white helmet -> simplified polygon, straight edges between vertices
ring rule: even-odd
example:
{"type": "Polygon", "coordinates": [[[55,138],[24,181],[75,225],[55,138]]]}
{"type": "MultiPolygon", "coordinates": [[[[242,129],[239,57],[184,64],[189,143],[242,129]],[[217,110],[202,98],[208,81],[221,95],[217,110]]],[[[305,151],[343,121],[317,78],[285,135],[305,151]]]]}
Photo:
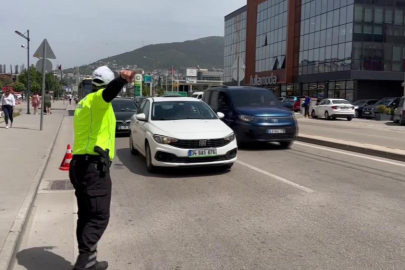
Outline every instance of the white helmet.
{"type": "Polygon", "coordinates": [[[92,76],[93,80],[92,79],[92,84],[96,86],[105,86],[109,84],[115,77],[114,73],[106,66],[103,66],[98,68],[93,72],[92,76]]]}

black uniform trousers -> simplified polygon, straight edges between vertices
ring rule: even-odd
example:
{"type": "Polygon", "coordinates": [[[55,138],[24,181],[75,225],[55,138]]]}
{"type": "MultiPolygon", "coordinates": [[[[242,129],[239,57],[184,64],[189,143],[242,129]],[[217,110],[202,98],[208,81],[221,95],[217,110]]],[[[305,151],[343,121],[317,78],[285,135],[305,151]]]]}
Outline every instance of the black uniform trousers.
{"type": "Polygon", "coordinates": [[[112,185],[109,171],[105,174],[98,169],[99,160],[99,156],[74,156],[70,166],[70,170],[69,174],[71,182],[75,189],[75,194],[77,199],[78,209],[78,216],[76,233],[79,251],[79,255],[75,267],[82,269],[90,268],[96,263],[97,251],[97,244],[102,236],[109,222],[110,214],[111,192],[112,185]]]}

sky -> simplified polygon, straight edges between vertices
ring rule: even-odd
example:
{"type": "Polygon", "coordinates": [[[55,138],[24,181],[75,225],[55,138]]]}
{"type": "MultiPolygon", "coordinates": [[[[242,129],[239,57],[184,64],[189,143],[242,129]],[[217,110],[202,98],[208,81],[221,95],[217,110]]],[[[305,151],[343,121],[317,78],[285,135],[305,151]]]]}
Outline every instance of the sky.
{"type": "Polygon", "coordinates": [[[17,30],[23,33],[29,28],[31,41],[30,48],[30,62],[35,64],[37,60],[33,55],[43,40],[47,39],[57,58],[52,61],[55,68],[58,64],[62,64],[63,69],[91,63],[103,58],[134,50],[145,45],[162,43],[179,42],[210,36],[224,36],[224,16],[245,5],[246,0],[155,0],[144,1],[134,0],[109,1],[105,0],[71,0],[67,1],[55,0],[14,0],[1,2],[2,15],[0,19],[0,64],[6,64],[8,72],[11,65],[27,65],[27,52],[20,46],[27,41],[13,32],[17,30]]]}

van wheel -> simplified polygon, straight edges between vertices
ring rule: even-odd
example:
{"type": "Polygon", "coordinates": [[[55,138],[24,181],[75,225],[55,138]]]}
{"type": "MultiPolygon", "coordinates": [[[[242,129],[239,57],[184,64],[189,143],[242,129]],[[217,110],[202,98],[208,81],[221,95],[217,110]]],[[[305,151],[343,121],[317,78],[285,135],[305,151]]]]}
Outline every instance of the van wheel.
{"type": "Polygon", "coordinates": [[[292,144],[293,146],[293,141],[282,141],[284,142],[279,142],[281,147],[282,148],[287,149],[291,148],[292,144]]]}

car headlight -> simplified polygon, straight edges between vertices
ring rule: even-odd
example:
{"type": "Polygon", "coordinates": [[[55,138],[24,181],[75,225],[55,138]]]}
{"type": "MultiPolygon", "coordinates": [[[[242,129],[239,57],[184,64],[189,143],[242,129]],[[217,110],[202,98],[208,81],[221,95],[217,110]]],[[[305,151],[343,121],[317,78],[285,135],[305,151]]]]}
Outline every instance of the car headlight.
{"type": "Polygon", "coordinates": [[[251,122],[256,120],[257,119],[253,116],[241,115],[239,116],[240,120],[247,122],[251,122]]]}
{"type": "Polygon", "coordinates": [[[225,141],[231,142],[235,140],[235,134],[233,133],[224,138],[225,141]]]}
{"type": "Polygon", "coordinates": [[[154,135],[153,137],[156,142],[160,144],[170,144],[178,141],[177,139],[165,136],[159,135],[154,135]]]}

